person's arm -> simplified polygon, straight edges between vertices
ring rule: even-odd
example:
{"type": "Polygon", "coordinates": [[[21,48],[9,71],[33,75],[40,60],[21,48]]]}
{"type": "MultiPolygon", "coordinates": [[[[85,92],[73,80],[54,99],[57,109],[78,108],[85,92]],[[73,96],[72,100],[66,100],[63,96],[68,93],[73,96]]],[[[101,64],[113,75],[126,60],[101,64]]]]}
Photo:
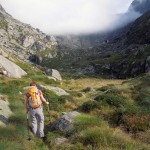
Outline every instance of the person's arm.
{"type": "Polygon", "coordinates": [[[28,99],[26,94],[24,97],[24,108],[27,113],[28,111],[28,99]]]}
{"type": "Polygon", "coordinates": [[[40,96],[42,102],[43,102],[48,105],[50,103],[48,102],[47,102],[42,93],[40,96]]]}

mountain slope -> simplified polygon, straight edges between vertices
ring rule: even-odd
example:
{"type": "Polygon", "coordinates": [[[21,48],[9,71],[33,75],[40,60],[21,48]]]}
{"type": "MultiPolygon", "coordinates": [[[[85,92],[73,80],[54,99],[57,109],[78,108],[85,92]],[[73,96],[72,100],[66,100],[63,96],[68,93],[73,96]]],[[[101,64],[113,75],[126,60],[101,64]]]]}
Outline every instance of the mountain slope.
{"type": "Polygon", "coordinates": [[[139,75],[150,71],[150,61],[149,63],[150,57],[150,36],[149,27],[150,13],[148,12],[139,18],[129,25],[124,28],[117,30],[109,35],[109,39],[108,42],[102,43],[97,46],[89,48],[75,50],[69,51],[70,50],[59,51],[57,57],[48,62],[44,61],[44,65],[60,69],[63,71],[71,72],[75,74],[81,75],[90,74],[103,76],[111,78],[125,78],[134,77],[139,75]]]}
{"type": "Polygon", "coordinates": [[[142,14],[143,14],[150,10],[150,1],[148,0],[134,0],[131,4],[130,8],[129,9],[129,10],[133,10],[142,14]]]}
{"type": "Polygon", "coordinates": [[[25,60],[27,60],[31,57],[29,56],[35,55],[39,56],[38,54],[40,53],[41,55],[49,57],[53,57],[53,55],[55,55],[54,49],[57,45],[57,41],[56,41],[55,37],[44,34],[43,32],[38,29],[36,29],[27,24],[25,24],[15,19],[5,11],[1,5],[0,6],[0,46],[9,52],[13,53],[17,55],[21,58],[25,60]]]}
{"type": "Polygon", "coordinates": [[[127,33],[127,38],[126,42],[129,44],[150,44],[150,27],[149,29],[150,25],[150,11],[146,13],[135,21],[130,28],[130,29],[127,33]]]}

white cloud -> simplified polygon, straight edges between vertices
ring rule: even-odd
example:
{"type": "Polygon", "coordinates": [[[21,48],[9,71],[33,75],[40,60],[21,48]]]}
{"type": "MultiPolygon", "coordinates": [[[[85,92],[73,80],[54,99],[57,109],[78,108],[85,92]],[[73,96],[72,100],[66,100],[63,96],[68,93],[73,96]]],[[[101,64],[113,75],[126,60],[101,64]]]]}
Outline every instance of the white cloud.
{"type": "Polygon", "coordinates": [[[124,12],[127,10],[130,4],[133,0],[0,0],[0,2],[6,11],[10,14],[15,18],[23,22],[30,24],[34,27],[38,28],[47,33],[52,34],[56,34],[75,33],[73,34],[82,33],[88,33],[93,32],[102,31],[112,26],[112,22],[116,19],[114,14],[124,12]]]}

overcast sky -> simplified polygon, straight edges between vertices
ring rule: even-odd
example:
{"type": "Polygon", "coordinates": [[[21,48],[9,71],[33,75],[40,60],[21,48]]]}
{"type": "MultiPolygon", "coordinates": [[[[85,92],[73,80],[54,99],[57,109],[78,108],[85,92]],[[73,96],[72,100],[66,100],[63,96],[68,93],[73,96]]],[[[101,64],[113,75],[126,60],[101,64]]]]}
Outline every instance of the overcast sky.
{"type": "Polygon", "coordinates": [[[129,6],[133,0],[0,0],[0,2],[4,9],[15,18],[25,23],[30,24],[34,27],[39,29],[48,34],[66,34],[71,33],[75,34],[82,33],[89,33],[93,32],[102,31],[110,27],[116,18],[115,14],[122,13],[126,12],[129,6]]]}

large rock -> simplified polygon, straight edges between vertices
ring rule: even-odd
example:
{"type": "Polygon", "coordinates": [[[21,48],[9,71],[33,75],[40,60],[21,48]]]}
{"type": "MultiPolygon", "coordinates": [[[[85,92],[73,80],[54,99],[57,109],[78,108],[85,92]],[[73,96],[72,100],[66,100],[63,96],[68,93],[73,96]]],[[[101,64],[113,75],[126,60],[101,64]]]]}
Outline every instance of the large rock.
{"type": "MultiPolygon", "coordinates": [[[[62,89],[58,87],[46,86],[41,85],[37,85],[37,87],[39,90],[43,90],[46,89],[52,91],[57,95],[60,96],[65,95],[69,95],[69,93],[68,93],[62,89]]],[[[27,90],[31,87],[29,86],[25,87],[22,89],[27,90]]]]}
{"type": "Polygon", "coordinates": [[[39,85],[41,89],[46,89],[52,91],[57,95],[60,96],[65,95],[69,95],[69,93],[68,93],[62,89],[58,87],[47,86],[39,85]]]}
{"type": "Polygon", "coordinates": [[[32,45],[34,42],[34,38],[31,36],[24,36],[22,39],[22,44],[24,47],[28,47],[32,45]]]}
{"type": "Polygon", "coordinates": [[[0,55],[0,73],[5,75],[11,78],[21,78],[21,76],[28,74],[22,69],[14,63],[11,61],[0,55]]]}
{"type": "Polygon", "coordinates": [[[58,131],[66,132],[67,134],[71,134],[73,130],[74,125],[74,121],[75,117],[79,116],[80,114],[80,113],[76,111],[72,111],[72,112],[65,113],[62,117],[50,125],[50,130],[53,131],[57,130],[58,131]]]}
{"type": "Polygon", "coordinates": [[[2,95],[0,95],[0,126],[6,126],[8,123],[8,119],[10,116],[11,114],[12,116],[12,112],[9,107],[9,102],[6,100],[2,100],[1,97],[2,99],[2,95]]]}
{"type": "Polygon", "coordinates": [[[50,76],[51,76],[57,79],[58,80],[62,80],[62,78],[58,70],[52,69],[47,69],[46,72],[47,75],[50,76]]]}

